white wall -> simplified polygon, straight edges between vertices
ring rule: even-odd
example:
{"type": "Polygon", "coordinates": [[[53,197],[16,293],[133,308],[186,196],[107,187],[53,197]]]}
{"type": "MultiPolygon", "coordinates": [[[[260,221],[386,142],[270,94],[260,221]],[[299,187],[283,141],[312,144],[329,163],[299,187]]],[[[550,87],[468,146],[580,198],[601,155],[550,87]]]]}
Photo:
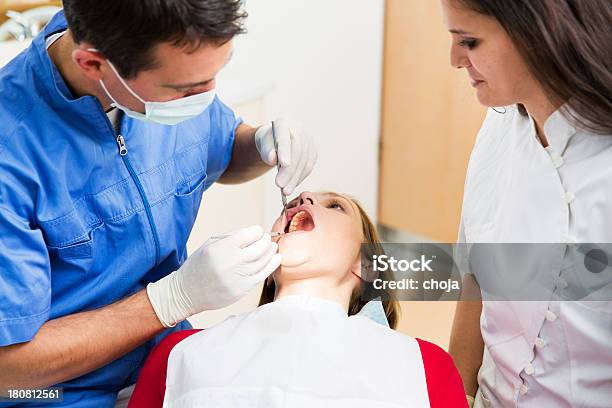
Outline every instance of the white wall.
{"type": "MultiPolygon", "coordinates": [[[[245,5],[249,15],[247,22],[248,34],[237,39],[234,58],[224,73],[229,77],[245,77],[271,84],[272,88],[267,95],[264,116],[266,120],[283,117],[301,121],[308,132],[315,137],[319,151],[319,162],[312,175],[298,190],[331,190],[351,194],[360,200],[369,214],[375,218],[377,209],[378,175],[378,150],[380,127],[384,10],[384,0],[248,0],[245,5]]],[[[265,183],[265,223],[270,226],[280,209],[280,193],[274,186],[272,172],[265,183]]]]}

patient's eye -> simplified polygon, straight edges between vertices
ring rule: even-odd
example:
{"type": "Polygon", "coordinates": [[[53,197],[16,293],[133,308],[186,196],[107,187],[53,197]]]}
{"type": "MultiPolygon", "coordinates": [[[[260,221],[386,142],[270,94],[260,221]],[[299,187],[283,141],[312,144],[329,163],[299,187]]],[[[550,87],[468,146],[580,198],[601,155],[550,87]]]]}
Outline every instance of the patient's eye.
{"type": "Polygon", "coordinates": [[[345,211],[345,209],[343,205],[340,201],[332,199],[333,200],[330,200],[327,206],[327,208],[340,209],[338,210],[345,211]]]}

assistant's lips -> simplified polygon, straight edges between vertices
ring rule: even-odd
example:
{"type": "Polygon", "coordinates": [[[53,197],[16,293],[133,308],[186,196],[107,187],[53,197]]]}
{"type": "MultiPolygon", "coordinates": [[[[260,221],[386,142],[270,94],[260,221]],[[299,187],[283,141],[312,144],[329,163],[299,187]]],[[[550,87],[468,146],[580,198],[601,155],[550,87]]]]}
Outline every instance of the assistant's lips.
{"type": "Polygon", "coordinates": [[[471,85],[474,87],[480,86],[479,85],[484,83],[486,81],[481,80],[477,80],[477,79],[470,78],[471,85]]]}

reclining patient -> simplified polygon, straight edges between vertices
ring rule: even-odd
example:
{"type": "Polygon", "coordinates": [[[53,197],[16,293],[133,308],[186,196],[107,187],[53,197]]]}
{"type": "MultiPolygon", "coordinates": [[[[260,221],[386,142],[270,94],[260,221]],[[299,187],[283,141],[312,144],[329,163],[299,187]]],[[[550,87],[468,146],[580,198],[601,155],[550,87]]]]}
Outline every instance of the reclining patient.
{"type": "Polygon", "coordinates": [[[468,407],[461,380],[450,356],[433,344],[409,337],[394,330],[399,316],[399,305],[389,293],[376,293],[372,284],[362,277],[362,257],[382,251],[374,226],[355,200],[332,193],[305,193],[289,204],[286,219],[282,215],[275,223],[272,230],[287,232],[279,240],[279,251],[282,255],[282,264],[265,282],[259,307],[254,311],[230,317],[206,330],[192,330],[171,334],[153,350],[142,370],[129,407],[208,407],[309,407],[368,407],[468,407]],[[366,303],[364,290],[370,297],[379,295],[384,300],[367,304],[378,306],[383,325],[359,313],[366,303]]]}

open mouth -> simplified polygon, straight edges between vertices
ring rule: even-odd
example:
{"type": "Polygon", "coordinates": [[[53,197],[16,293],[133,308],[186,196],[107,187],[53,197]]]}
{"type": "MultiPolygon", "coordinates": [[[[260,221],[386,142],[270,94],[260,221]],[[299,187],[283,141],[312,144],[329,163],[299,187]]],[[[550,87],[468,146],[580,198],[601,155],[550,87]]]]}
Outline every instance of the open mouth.
{"type": "Polygon", "coordinates": [[[287,223],[285,227],[284,232],[288,234],[300,231],[307,232],[313,230],[315,226],[314,221],[312,215],[309,211],[304,208],[297,207],[299,208],[291,209],[287,212],[287,223]]]}

